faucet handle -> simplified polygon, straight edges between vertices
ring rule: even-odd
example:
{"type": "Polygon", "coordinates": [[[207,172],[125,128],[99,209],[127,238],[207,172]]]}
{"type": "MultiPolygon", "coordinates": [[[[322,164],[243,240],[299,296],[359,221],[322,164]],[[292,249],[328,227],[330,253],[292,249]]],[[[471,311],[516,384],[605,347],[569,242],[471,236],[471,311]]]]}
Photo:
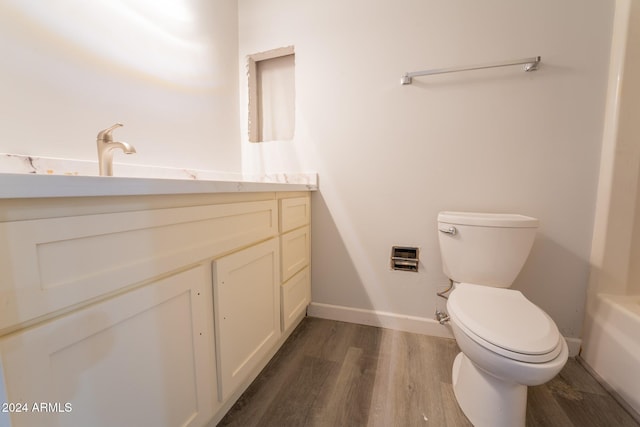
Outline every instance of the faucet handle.
{"type": "Polygon", "coordinates": [[[109,142],[113,142],[113,138],[111,134],[114,130],[118,128],[123,126],[123,124],[119,123],[117,123],[106,129],[100,131],[97,136],[97,140],[100,141],[109,142]]]}

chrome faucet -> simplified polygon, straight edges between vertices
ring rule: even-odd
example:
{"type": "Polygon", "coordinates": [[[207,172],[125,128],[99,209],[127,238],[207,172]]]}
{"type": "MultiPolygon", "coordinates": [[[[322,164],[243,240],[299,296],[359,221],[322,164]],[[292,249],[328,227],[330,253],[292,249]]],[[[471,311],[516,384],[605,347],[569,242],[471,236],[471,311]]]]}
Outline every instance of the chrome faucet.
{"type": "Polygon", "coordinates": [[[99,167],[99,176],[113,176],[113,151],[120,148],[126,154],[131,154],[136,153],[135,148],[128,143],[113,141],[112,133],[115,129],[124,126],[120,123],[117,123],[112,126],[99,132],[97,136],[97,143],[99,167]]]}

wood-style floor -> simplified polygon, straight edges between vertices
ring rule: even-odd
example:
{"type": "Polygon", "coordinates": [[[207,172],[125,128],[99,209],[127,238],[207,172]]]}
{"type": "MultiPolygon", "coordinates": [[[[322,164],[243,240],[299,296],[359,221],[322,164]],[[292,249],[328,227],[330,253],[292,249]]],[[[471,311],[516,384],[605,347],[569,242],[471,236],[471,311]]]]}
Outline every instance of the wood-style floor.
{"type": "MultiPolygon", "coordinates": [[[[451,383],[451,366],[458,349],[454,340],[438,338],[360,325],[306,317],[280,350],[218,425],[223,426],[276,426],[280,427],[295,426],[443,426],[454,427],[471,425],[457,405],[451,383]]],[[[574,359],[570,359],[559,375],[547,384],[528,388],[527,426],[623,427],[639,425],[574,359]]]]}

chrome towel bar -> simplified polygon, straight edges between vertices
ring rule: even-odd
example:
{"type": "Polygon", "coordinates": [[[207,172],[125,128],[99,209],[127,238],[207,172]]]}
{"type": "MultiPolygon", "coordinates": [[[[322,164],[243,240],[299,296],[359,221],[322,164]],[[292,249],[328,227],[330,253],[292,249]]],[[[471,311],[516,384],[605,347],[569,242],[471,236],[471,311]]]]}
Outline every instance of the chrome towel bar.
{"type": "Polygon", "coordinates": [[[411,72],[408,72],[403,75],[401,79],[401,84],[404,85],[411,84],[413,77],[432,75],[465,71],[517,65],[524,65],[524,72],[536,71],[541,61],[541,56],[522,59],[499,62],[495,63],[447,68],[435,69],[411,72]]]}

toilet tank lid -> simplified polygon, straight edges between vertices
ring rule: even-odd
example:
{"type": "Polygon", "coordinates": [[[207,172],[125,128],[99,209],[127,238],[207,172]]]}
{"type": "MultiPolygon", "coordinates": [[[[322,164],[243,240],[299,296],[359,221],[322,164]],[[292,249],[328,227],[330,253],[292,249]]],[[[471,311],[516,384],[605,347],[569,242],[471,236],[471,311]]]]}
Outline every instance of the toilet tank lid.
{"type": "Polygon", "coordinates": [[[532,228],[537,228],[539,224],[538,219],[531,217],[518,214],[502,213],[489,213],[465,212],[443,211],[438,214],[438,222],[442,222],[450,224],[492,227],[532,228]]]}

